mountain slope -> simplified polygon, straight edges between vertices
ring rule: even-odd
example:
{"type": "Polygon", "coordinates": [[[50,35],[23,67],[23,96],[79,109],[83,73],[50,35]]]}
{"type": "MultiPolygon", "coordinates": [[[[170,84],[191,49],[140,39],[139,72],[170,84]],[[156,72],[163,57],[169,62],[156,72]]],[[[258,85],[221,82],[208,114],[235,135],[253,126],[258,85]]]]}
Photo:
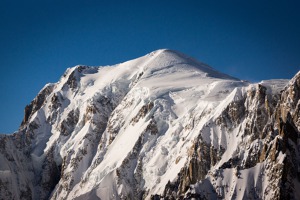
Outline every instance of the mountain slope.
{"type": "Polygon", "coordinates": [[[204,64],[175,51],[167,50],[159,50],[139,58],[113,66],[99,67],[76,66],[67,70],[58,83],[46,85],[32,102],[25,109],[25,116],[18,132],[11,135],[0,136],[0,196],[4,199],[154,199],[161,197],[172,198],[195,197],[211,199],[247,199],[256,197],[263,199],[283,199],[300,198],[295,189],[299,186],[299,97],[300,77],[299,72],[291,81],[283,80],[264,81],[259,84],[251,84],[221,73],[204,64]]]}

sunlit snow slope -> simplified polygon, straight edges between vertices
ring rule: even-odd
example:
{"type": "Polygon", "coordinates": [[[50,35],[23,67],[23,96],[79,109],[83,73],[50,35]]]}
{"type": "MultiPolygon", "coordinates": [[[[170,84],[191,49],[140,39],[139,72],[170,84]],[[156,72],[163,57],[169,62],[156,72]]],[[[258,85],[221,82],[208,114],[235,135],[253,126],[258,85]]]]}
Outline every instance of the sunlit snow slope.
{"type": "Polygon", "coordinates": [[[148,199],[170,198],[244,199],[255,198],[266,199],[290,197],[300,198],[295,189],[299,186],[299,103],[300,74],[291,80],[277,80],[263,81],[258,84],[251,84],[221,73],[206,65],[175,51],[167,50],[159,50],[139,58],[113,66],[99,67],[76,66],[67,70],[58,83],[46,85],[32,102],[25,109],[25,116],[19,131],[11,135],[0,136],[0,198],[7,199],[148,199]]]}

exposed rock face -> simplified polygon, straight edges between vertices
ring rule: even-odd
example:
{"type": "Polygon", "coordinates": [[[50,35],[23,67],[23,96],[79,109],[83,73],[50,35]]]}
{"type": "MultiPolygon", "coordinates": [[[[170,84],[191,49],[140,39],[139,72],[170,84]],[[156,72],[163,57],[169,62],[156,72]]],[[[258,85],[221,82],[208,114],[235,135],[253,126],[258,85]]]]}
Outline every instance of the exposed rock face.
{"type": "Polygon", "coordinates": [[[30,104],[25,107],[24,114],[24,118],[21,124],[21,127],[25,125],[28,121],[31,115],[35,113],[35,112],[39,110],[44,103],[46,99],[53,90],[54,86],[53,84],[48,84],[41,90],[37,96],[30,104]]]}
{"type": "Polygon", "coordinates": [[[144,105],[143,105],[141,109],[139,111],[137,115],[132,119],[132,123],[137,123],[140,119],[145,117],[148,112],[153,108],[154,104],[153,102],[148,103],[150,104],[144,105]]]}
{"type": "Polygon", "coordinates": [[[299,199],[300,173],[300,72],[291,81],[281,80],[263,81],[258,84],[250,84],[221,73],[180,53],[168,50],[159,50],[143,57],[112,67],[96,67],[78,66],[68,69],[58,83],[45,86],[30,105],[26,106],[24,118],[18,132],[11,135],[0,135],[0,199],[183,199],[299,199]]]}
{"type": "Polygon", "coordinates": [[[63,136],[67,136],[71,134],[74,130],[75,127],[78,122],[79,118],[79,111],[77,108],[74,112],[74,110],[71,110],[68,114],[66,119],[62,121],[62,123],[60,125],[60,129],[59,129],[61,133],[63,136]]]}
{"type": "Polygon", "coordinates": [[[54,159],[54,147],[52,147],[47,153],[46,157],[43,162],[42,167],[42,174],[40,182],[41,189],[41,193],[39,194],[39,198],[43,199],[47,199],[50,195],[53,190],[59,181],[61,173],[61,167],[58,162],[57,164],[54,159]]]}

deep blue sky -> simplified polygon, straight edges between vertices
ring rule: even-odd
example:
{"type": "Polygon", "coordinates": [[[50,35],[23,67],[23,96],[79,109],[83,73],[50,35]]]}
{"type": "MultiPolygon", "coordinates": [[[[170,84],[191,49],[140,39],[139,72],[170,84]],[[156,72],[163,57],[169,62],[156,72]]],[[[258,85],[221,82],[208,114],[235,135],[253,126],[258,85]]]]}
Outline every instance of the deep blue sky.
{"type": "Polygon", "coordinates": [[[10,133],[17,130],[22,119],[25,105],[29,103],[47,82],[57,82],[67,67],[71,67],[78,64],[93,65],[105,65],[114,64],[138,57],[160,48],[167,48],[180,51],[208,64],[218,70],[236,77],[253,81],[275,78],[291,78],[300,68],[300,0],[268,1],[200,1],[153,0],[149,1],[100,1],[84,0],[80,1],[48,0],[38,1],[0,0],[0,62],[1,66],[0,81],[1,94],[0,99],[0,133],[10,133]]]}

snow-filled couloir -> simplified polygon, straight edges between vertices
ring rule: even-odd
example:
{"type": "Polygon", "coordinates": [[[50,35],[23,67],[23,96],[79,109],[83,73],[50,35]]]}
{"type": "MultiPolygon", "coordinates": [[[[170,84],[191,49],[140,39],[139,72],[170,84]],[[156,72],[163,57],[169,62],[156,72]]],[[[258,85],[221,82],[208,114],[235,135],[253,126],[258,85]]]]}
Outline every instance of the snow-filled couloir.
{"type": "Polygon", "coordinates": [[[0,197],[6,199],[151,199],[167,198],[246,199],[252,198],[271,199],[300,198],[295,188],[299,187],[299,152],[300,148],[299,137],[299,98],[300,77],[299,73],[291,80],[271,80],[253,84],[219,72],[208,66],[176,51],[168,50],[158,50],[145,56],[113,66],[98,67],[78,66],[68,69],[56,84],[47,84],[25,110],[25,115],[19,131],[11,135],[0,136],[0,197]]]}

